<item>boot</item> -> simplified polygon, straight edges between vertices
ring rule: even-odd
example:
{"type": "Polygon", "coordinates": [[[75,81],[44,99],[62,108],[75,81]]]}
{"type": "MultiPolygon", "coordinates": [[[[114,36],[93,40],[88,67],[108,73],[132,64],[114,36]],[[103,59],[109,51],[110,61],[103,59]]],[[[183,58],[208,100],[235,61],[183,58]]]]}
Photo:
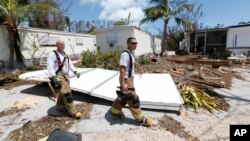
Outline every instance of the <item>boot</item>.
{"type": "Polygon", "coordinates": [[[111,112],[112,118],[117,119],[121,119],[125,118],[125,116],[123,112],[122,113],[122,110],[120,114],[115,114],[111,112]]]}
{"type": "Polygon", "coordinates": [[[80,112],[76,112],[76,113],[72,115],[73,118],[80,119],[82,115],[80,112]]]}
{"type": "Polygon", "coordinates": [[[56,110],[61,113],[64,113],[68,111],[63,107],[61,106],[56,106],[56,110]]]}
{"type": "Polygon", "coordinates": [[[59,95],[57,99],[56,106],[56,110],[59,112],[63,112],[63,113],[68,111],[65,109],[65,108],[63,100],[63,97],[59,95]]]}
{"type": "Polygon", "coordinates": [[[141,123],[142,127],[143,126],[149,127],[152,126],[153,122],[153,119],[149,118],[147,118],[145,117],[141,123]]]}

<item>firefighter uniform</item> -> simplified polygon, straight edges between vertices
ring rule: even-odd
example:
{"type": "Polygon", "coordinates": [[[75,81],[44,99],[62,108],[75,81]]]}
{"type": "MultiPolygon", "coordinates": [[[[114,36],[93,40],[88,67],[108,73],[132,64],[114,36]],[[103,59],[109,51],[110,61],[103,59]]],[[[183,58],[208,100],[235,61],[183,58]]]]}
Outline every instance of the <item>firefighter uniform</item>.
{"type": "Polygon", "coordinates": [[[134,76],[134,64],[135,60],[133,55],[132,54],[129,50],[124,50],[126,51],[122,52],[120,59],[120,66],[124,66],[126,67],[125,76],[125,84],[127,84],[128,88],[127,94],[124,95],[125,92],[121,92],[123,93],[122,95],[124,96],[118,96],[114,102],[111,109],[111,113],[114,118],[119,118],[123,116],[122,109],[122,107],[128,104],[130,110],[135,120],[143,124],[143,125],[150,126],[152,123],[152,119],[146,117],[143,113],[140,107],[140,102],[139,97],[136,93],[134,86],[133,78],[134,76]]]}
{"type": "Polygon", "coordinates": [[[76,108],[73,102],[73,98],[69,83],[69,71],[71,71],[75,73],[76,75],[76,70],[67,54],[64,52],[60,53],[57,51],[52,51],[54,52],[50,52],[48,58],[47,62],[48,66],[47,66],[50,77],[53,78],[57,79],[60,83],[60,87],[56,88],[55,89],[55,90],[57,94],[57,98],[56,109],[61,112],[68,112],[72,117],[79,118],[81,117],[81,113],[79,112],[77,112],[76,108]]]}

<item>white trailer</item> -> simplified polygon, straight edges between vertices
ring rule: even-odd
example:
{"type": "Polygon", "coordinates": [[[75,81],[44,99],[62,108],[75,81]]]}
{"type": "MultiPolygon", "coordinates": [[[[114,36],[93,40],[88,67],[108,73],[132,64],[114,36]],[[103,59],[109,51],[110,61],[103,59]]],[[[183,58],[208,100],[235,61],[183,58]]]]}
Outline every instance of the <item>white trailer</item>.
{"type": "MultiPolygon", "coordinates": [[[[80,57],[80,54],[84,51],[89,50],[93,51],[96,50],[96,39],[94,35],[83,34],[71,33],[60,31],[54,30],[42,29],[26,27],[20,27],[18,29],[21,41],[21,44],[20,49],[25,60],[39,58],[46,58],[48,54],[48,53],[56,49],[56,42],[59,38],[60,39],[64,40],[65,44],[65,52],[71,57],[80,57]]],[[[8,37],[8,33],[5,27],[4,26],[0,26],[0,60],[5,61],[3,62],[8,62],[9,56],[8,37]]]]}
{"type": "Polygon", "coordinates": [[[127,47],[127,39],[130,37],[135,37],[138,43],[137,48],[135,51],[135,56],[137,57],[144,54],[153,53],[155,49],[156,50],[159,51],[161,44],[161,43],[160,39],[155,37],[144,31],[136,27],[132,26],[114,26],[114,27],[99,29],[96,32],[96,38],[97,46],[99,46],[101,52],[105,52],[113,50],[118,50],[116,49],[125,50],[127,47]]]}
{"type": "Polygon", "coordinates": [[[243,53],[247,54],[250,50],[250,25],[246,26],[242,26],[238,25],[240,26],[233,26],[228,29],[227,34],[227,41],[226,46],[229,50],[237,55],[243,53]]]}

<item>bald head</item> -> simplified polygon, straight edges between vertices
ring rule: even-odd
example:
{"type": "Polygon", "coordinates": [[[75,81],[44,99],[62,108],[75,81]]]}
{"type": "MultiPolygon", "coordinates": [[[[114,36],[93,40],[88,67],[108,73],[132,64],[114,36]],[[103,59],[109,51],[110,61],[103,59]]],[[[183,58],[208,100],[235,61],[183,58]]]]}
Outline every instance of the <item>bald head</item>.
{"type": "Polygon", "coordinates": [[[58,52],[62,52],[64,50],[65,44],[63,40],[57,40],[56,42],[57,50],[58,52]]]}

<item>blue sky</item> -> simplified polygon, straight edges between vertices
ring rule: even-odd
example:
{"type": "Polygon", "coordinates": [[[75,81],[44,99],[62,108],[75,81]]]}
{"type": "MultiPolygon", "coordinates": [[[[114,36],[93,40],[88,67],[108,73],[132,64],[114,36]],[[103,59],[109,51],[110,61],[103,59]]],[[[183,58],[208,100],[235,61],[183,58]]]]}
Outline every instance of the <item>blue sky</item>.
{"type": "MultiPolygon", "coordinates": [[[[71,20],[90,20],[88,21],[97,20],[112,20],[116,21],[122,19],[127,18],[128,13],[131,12],[131,19],[134,25],[137,25],[139,20],[144,16],[142,10],[149,6],[149,0],[74,0],[69,12],[70,14],[71,20]]],[[[202,8],[205,14],[201,19],[204,25],[214,26],[219,23],[225,26],[235,25],[242,21],[250,21],[250,0],[191,0],[189,1],[194,2],[200,3],[204,6],[202,8]]],[[[158,23],[143,25],[145,26],[141,27],[151,31],[156,28],[161,28],[161,22],[156,22],[158,23]]]]}

